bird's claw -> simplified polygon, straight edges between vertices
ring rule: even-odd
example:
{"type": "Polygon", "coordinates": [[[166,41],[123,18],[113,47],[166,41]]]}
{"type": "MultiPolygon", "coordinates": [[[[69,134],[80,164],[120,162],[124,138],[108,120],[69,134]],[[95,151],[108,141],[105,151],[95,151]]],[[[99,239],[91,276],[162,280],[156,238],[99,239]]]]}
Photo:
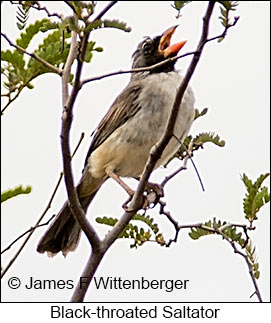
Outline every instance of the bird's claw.
{"type": "MultiPolygon", "coordinates": [[[[162,196],[163,198],[164,194],[163,188],[161,185],[153,183],[148,183],[145,190],[145,194],[143,197],[144,199],[142,207],[143,210],[146,210],[150,208],[154,208],[159,201],[162,196]]],[[[129,198],[123,203],[122,208],[127,212],[133,212],[134,210],[129,208],[129,207],[128,203],[131,201],[134,194],[134,191],[131,190],[131,192],[129,192],[129,198]]]]}
{"type": "Polygon", "coordinates": [[[149,208],[153,208],[159,202],[160,198],[164,196],[164,193],[163,188],[161,185],[154,183],[148,183],[146,189],[147,195],[146,197],[148,201],[148,204],[149,208]],[[151,206],[149,205],[154,204],[151,206]]]}

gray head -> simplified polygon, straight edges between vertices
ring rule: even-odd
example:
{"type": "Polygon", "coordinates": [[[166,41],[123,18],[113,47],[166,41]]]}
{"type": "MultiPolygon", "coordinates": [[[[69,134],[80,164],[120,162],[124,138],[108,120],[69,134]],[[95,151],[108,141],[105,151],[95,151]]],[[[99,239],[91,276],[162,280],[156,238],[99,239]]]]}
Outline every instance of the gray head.
{"type": "MultiPolygon", "coordinates": [[[[177,55],[179,51],[184,45],[187,41],[183,41],[172,45],[170,45],[170,41],[173,34],[177,27],[177,25],[166,30],[162,35],[154,37],[155,38],[146,37],[138,46],[132,57],[133,57],[133,61],[132,68],[148,67],[163,61],[170,57],[173,57],[177,55]]],[[[174,70],[175,61],[172,62],[169,62],[154,70],[149,72],[150,73],[169,72],[174,70]]],[[[138,74],[137,72],[132,75],[138,74]]]]}

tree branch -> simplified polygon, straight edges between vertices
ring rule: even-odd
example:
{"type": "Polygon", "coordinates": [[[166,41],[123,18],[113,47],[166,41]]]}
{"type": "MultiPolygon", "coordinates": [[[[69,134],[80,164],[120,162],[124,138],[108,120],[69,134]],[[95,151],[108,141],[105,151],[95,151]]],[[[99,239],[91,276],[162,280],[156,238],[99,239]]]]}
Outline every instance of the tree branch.
{"type": "MultiPolygon", "coordinates": [[[[73,60],[71,59],[70,63],[65,66],[63,74],[65,78],[62,78],[63,87],[63,114],[62,119],[61,142],[63,161],[63,166],[66,186],[70,205],[70,209],[86,235],[92,247],[93,254],[97,253],[100,248],[100,240],[96,232],[87,219],[79,201],[78,195],[75,189],[71,165],[69,139],[72,120],[72,112],[74,103],[80,89],[80,81],[84,59],[88,42],[89,32],[86,32],[82,38],[77,61],[77,65],[74,84],[70,95],[68,95],[67,85],[68,79],[66,76],[70,74],[71,63],[73,60]]],[[[117,1],[111,1],[99,14],[94,20],[100,19],[117,1]]],[[[76,53],[72,53],[76,46],[71,46],[69,56],[74,59],[76,53]]]]}
{"type": "Polygon", "coordinates": [[[33,232],[36,228],[48,225],[55,216],[55,213],[48,221],[42,224],[39,224],[29,228],[28,230],[21,234],[14,240],[2,251],[1,250],[1,254],[5,253],[8,250],[18,241],[28,233],[31,232],[33,232]]]}
{"type": "MultiPolygon", "coordinates": [[[[48,204],[40,217],[34,226],[34,229],[29,231],[31,232],[29,234],[22,244],[14,256],[10,261],[8,265],[2,270],[1,274],[1,278],[3,277],[15,261],[23,249],[33,233],[40,223],[48,211],[51,207],[51,205],[59,187],[63,176],[63,172],[61,172],[59,178],[52,194],[49,200],[48,204]]],[[[78,143],[73,153],[72,157],[75,155],[84,137],[84,133],[82,133],[78,143]]],[[[9,249],[18,239],[18,238],[10,244],[7,249],[9,249]]],[[[5,250],[1,252],[2,254],[5,250]]],[[[21,237],[25,235],[23,233],[23,235],[21,237]]]]}
{"type": "MultiPolygon", "coordinates": [[[[80,52],[77,61],[77,66],[73,88],[70,96],[66,97],[67,92],[65,83],[63,86],[63,114],[62,119],[61,142],[63,161],[65,180],[71,211],[86,235],[92,247],[90,259],[84,272],[88,272],[92,268],[93,276],[104,254],[100,252],[101,248],[101,242],[96,232],[87,219],[86,220],[85,214],[80,204],[78,196],[74,186],[73,176],[71,167],[70,156],[69,138],[72,121],[72,114],[73,106],[79,91],[81,83],[80,79],[89,36],[89,32],[84,34],[81,41],[80,52]]],[[[112,1],[100,13],[94,20],[100,19],[113,5],[117,3],[116,1],[112,1]]],[[[83,294],[78,283],[72,301],[77,301],[77,293],[83,294]]],[[[68,73],[69,67],[67,64],[67,70],[64,74],[68,73]]],[[[87,288],[86,288],[83,295],[85,295],[87,288]]]]}
{"type": "Polygon", "coordinates": [[[93,77],[86,79],[81,82],[81,87],[86,84],[90,82],[96,81],[105,78],[117,75],[132,73],[136,73],[141,72],[150,71],[160,67],[168,63],[169,62],[173,62],[179,59],[190,55],[193,55],[197,52],[189,52],[178,56],[172,57],[169,58],[163,61],[148,67],[144,67],[126,70],[121,70],[105,74],[98,76],[93,77]]]}
{"type": "Polygon", "coordinates": [[[224,230],[229,227],[238,227],[242,228],[246,236],[246,240],[242,248],[245,248],[249,240],[249,237],[247,231],[256,229],[253,227],[249,227],[245,225],[241,224],[234,224],[228,223],[218,228],[212,227],[207,226],[202,223],[194,224],[179,225],[177,221],[171,216],[170,212],[164,210],[166,203],[160,200],[159,202],[160,206],[160,214],[164,214],[168,219],[174,226],[175,230],[175,238],[168,240],[170,241],[166,244],[166,248],[170,246],[172,242],[177,242],[178,237],[180,230],[185,229],[189,229],[196,228],[203,229],[212,233],[220,235],[224,239],[232,246],[234,252],[242,256],[245,260],[249,269],[249,273],[251,277],[255,290],[253,294],[257,295],[259,302],[263,302],[260,291],[258,287],[256,279],[253,273],[253,269],[248,257],[248,256],[239,250],[238,249],[234,240],[230,239],[227,235],[223,233],[223,229],[224,230]]]}
{"type": "MultiPolygon", "coordinates": [[[[164,187],[168,181],[172,179],[174,177],[180,172],[187,169],[187,163],[189,158],[192,159],[191,156],[193,149],[193,142],[192,140],[189,144],[186,156],[184,157],[184,161],[182,166],[180,167],[175,171],[171,174],[165,177],[165,178],[160,185],[164,188],[164,187]]],[[[182,145],[184,144],[182,143],[181,143],[182,145]]]]}
{"type": "Polygon", "coordinates": [[[100,19],[118,2],[119,1],[111,1],[96,17],[92,22],[92,23],[100,19]]]}
{"type": "Polygon", "coordinates": [[[25,49],[20,46],[13,43],[5,34],[1,32],[1,36],[2,36],[7,40],[10,45],[11,46],[35,59],[43,65],[51,70],[61,76],[62,74],[62,70],[49,63],[34,53],[30,53],[25,50],[25,49]]]}
{"type": "Polygon", "coordinates": [[[85,213],[82,208],[75,188],[71,165],[71,157],[69,141],[71,125],[72,123],[72,109],[79,90],[79,86],[83,63],[87,45],[88,34],[83,37],[81,45],[81,50],[80,55],[82,59],[78,58],[78,61],[75,79],[71,95],[68,92],[68,82],[72,64],[77,54],[77,35],[76,31],[71,31],[73,32],[70,49],[67,61],[63,71],[62,80],[62,91],[63,111],[62,120],[61,139],[61,143],[63,162],[64,178],[71,210],[73,215],[76,219],[89,240],[93,250],[99,249],[100,244],[100,240],[96,232],[85,216],[85,213]]]}
{"type": "Polygon", "coordinates": [[[172,108],[165,132],[160,141],[155,146],[151,152],[140,180],[137,188],[129,206],[129,209],[122,215],[120,219],[112,229],[106,236],[102,242],[99,250],[99,254],[97,255],[92,254],[87,264],[83,274],[86,279],[85,284],[82,286],[78,283],[71,299],[72,302],[78,302],[83,301],[92,278],[103,256],[116,239],[118,238],[120,234],[133,217],[138,210],[141,209],[143,201],[143,194],[151,173],[153,170],[158,159],[159,159],[172,136],[176,118],[181,102],[184,93],[198,62],[205,43],[208,37],[209,22],[211,17],[215,2],[209,2],[206,14],[205,13],[202,34],[197,50],[194,55],[186,74],[177,92],[174,104],[172,108]]]}

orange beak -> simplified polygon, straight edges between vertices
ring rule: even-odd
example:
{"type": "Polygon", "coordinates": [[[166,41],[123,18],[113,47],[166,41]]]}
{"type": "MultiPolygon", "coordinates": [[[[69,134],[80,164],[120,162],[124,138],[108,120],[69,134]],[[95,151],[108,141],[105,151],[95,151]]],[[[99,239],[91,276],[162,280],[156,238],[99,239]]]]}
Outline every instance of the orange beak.
{"type": "Polygon", "coordinates": [[[173,34],[178,26],[179,25],[176,25],[166,30],[163,34],[160,40],[158,48],[159,53],[161,53],[164,57],[165,58],[176,56],[182,47],[185,45],[186,41],[182,41],[172,45],[170,45],[170,42],[173,34]]]}

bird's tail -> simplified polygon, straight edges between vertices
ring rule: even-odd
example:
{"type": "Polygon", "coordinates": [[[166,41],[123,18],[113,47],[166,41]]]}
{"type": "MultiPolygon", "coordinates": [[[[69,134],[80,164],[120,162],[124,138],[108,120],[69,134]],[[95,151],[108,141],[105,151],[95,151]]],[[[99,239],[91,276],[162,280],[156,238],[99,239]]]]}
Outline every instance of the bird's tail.
{"type": "MultiPolygon", "coordinates": [[[[68,252],[75,250],[79,242],[81,232],[81,228],[79,224],[74,217],[69,207],[67,201],[58,214],[41,239],[38,244],[37,251],[41,253],[47,252],[49,256],[53,256],[61,251],[65,257],[68,252]]],[[[79,198],[80,203],[84,211],[86,212],[89,205],[95,196],[98,190],[88,196],[79,198]]]]}

